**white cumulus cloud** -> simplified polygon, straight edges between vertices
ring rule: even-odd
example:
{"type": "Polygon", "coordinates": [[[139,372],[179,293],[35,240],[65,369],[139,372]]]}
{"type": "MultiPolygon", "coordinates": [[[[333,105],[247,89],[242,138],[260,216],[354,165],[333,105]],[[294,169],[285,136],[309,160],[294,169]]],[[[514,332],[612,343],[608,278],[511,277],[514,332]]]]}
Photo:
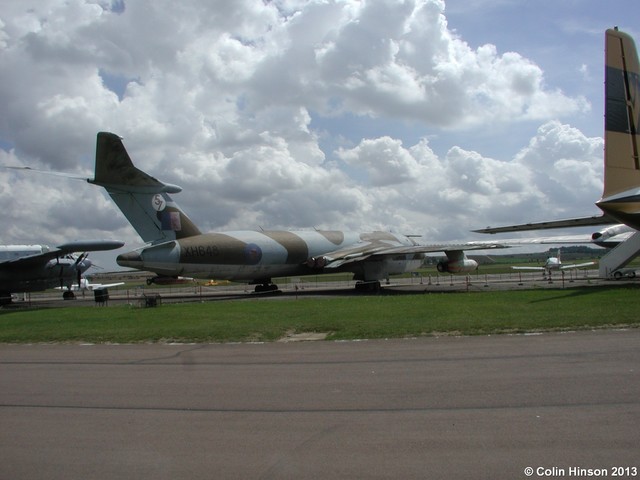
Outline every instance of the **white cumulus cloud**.
{"type": "MultiPolygon", "coordinates": [[[[4,1],[0,10],[0,162],[92,175],[96,132],[107,130],[122,136],[136,166],[167,182],[181,184],[185,191],[175,198],[203,229],[252,228],[386,228],[429,234],[436,240],[465,237],[467,230],[491,223],[552,216],[584,202],[593,203],[600,191],[602,139],[588,138],[563,120],[589,112],[589,100],[546,83],[544,70],[527,56],[486,43],[474,48],[448,26],[444,0],[308,1],[170,2],[166,0],[48,0],[41,2],[4,1]],[[494,159],[468,145],[449,145],[438,155],[428,139],[440,132],[491,132],[519,123],[531,126],[530,135],[522,139],[520,151],[494,159]],[[381,125],[395,125],[393,132],[363,132],[361,119],[378,119],[381,125]],[[401,125],[411,125],[414,138],[403,138],[401,125]],[[334,122],[346,127],[339,132],[319,127],[334,122]]],[[[5,242],[56,241],[72,236],[120,236],[129,243],[138,238],[105,195],[95,186],[2,171],[5,242]]]]}

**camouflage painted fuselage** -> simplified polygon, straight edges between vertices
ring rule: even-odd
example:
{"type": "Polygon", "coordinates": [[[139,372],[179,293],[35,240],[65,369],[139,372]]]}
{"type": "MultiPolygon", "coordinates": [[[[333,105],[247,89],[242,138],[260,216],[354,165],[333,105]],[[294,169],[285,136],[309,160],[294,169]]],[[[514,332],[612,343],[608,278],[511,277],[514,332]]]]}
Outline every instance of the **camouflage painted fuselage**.
{"type": "MultiPolygon", "coordinates": [[[[201,278],[212,278],[255,283],[265,283],[274,277],[320,273],[332,260],[331,254],[340,253],[349,256],[349,250],[353,248],[353,255],[358,256],[363,246],[383,249],[396,246],[412,246],[417,244],[406,236],[382,232],[361,233],[336,231],[315,231],[238,231],[202,234],[145,247],[119,256],[117,260],[119,265],[150,271],[166,276],[185,275],[201,278]]],[[[331,271],[352,271],[356,279],[368,281],[380,280],[389,276],[416,269],[421,265],[424,255],[412,253],[377,259],[374,254],[362,262],[348,262],[331,268],[331,271]]]]}
{"type": "Polygon", "coordinates": [[[465,258],[464,249],[504,248],[491,242],[484,246],[474,243],[440,245],[417,243],[411,237],[387,232],[352,232],[309,230],[299,231],[240,231],[203,233],[170,196],[181,191],[180,187],[162,182],[135,167],[119,137],[111,132],[98,132],[96,147],[96,174],[90,183],[104,187],[147,246],[117,257],[118,265],[154,272],[160,276],[210,278],[262,284],[260,291],[274,290],[270,279],[277,277],[339,272],[353,272],[354,279],[372,283],[371,287],[390,276],[418,269],[427,253],[444,252],[448,261],[438,263],[438,271],[454,273],[471,271],[478,267],[476,261],[465,258]]]}

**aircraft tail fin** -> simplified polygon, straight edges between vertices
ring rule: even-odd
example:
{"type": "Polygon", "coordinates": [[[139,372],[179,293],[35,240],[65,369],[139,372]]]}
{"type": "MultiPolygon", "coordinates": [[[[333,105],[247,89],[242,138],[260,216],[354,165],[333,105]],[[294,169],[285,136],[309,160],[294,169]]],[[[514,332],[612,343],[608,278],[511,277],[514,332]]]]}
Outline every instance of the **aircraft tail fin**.
{"type": "Polygon", "coordinates": [[[606,30],[605,37],[605,116],[604,187],[601,199],[595,203],[603,211],[604,215],[546,222],[541,222],[475,230],[481,233],[497,233],[532,230],[622,223],[631,228],[640,230],[640,64],[635,43],[631,36],[615,28],[606,30]]]}
{"type": "Polygon", "coordinates": [[[639,130],[640,116],[640,68],[636,46],[631,36],[616,29],[607,29],[605,36],[605,163],[603,202],[640,187],[640,160],[639,156],[640,140],[639,130]]]}
{"type": "Polygon", "coordinates": [[[144,241],[156,243],[189,237],[202,233],[173,200],[169,194],[181,192],[181,187],[163,183],[134,166],[119,136],[106,132],[99,132],[97,136],[95,172],[95,178],[88,182],[104,187],[125,216],[144,241]]]}

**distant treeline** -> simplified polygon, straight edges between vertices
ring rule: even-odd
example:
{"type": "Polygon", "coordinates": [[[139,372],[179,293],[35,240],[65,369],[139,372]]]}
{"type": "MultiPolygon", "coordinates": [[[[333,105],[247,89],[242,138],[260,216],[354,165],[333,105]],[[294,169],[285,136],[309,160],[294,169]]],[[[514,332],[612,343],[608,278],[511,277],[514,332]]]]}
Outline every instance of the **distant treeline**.
{"type": "Polygon", "coordinates": [[[559,248],[551,248],[546,252],[549,254],[557,254],[558,250],[560,250],[562,254],[567,253],[573,254],[574,253],[586,254],[591,256],[599,257],[607,251],[602,248],[594,248],[587,246],[581,245],[583,246],[564,246],[559,248]]]}

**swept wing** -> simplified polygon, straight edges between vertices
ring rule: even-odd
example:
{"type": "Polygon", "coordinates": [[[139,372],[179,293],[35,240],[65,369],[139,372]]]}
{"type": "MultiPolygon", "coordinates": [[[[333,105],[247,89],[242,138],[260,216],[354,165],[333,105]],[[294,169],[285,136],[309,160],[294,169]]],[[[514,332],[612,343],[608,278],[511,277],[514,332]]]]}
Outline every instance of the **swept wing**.
{"type": "Polygon", "coordinates": [[[535,222],[506,226],[498,227],[488,227],[483,229],[473,230],[473,232],[480,233],[487,233],[491,234],[513,232],[561,228],[572,227],[595,226],[603,225],[618,224],[619,222],[609,215],[605,214],[599,216],[581,217],[559,220],[535,222]]]}
{"type": "Polygon", "coordinates": [[[456,244],[437,244],[405,246],[379,245],[363,242],[343,249],[328,253],[324,256],[325,264],[325,268],[338,268],[348,264],[366,260],[375,257],[391,257],[401,255],[406,255],[432,253],[441,252],[445,253],[478,250],[505,248],[509,248],[511,246],[501,242],[471,242],[456,244]]]}

